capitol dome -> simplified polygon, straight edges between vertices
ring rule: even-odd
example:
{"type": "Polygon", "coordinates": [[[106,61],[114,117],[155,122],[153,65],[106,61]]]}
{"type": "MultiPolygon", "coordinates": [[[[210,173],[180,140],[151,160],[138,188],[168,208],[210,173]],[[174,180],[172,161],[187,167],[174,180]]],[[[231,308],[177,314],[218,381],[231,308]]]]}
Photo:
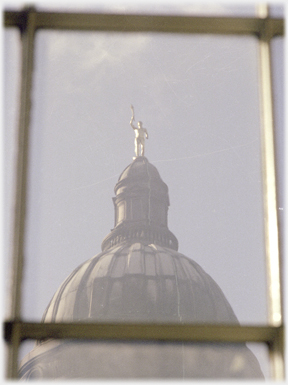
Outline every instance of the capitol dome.
{"type": "MultiPolygon", "coordinates": [[[[238,320],[219,286],[195,261],[178,252],[178,240],[168,227],[167,219],[169,204],[168,187],[162,180],[157,169],[144,157],[140,155],[121,174],[115,187],[115,195],[113,199],[115,211],[115,223],[113,229],[102,242],[102,252],[77,267],[62,284],[54,295],[43,316],[43,322],[104,322],[207,323],[237,324],[238,320]]],[[[78,378],[264,378],[255,357],[245,344],[160,344],[156,342],[147,343],[99,342],[95,343],[47,340],[37,342],[36,347],[24,358],[20,372],[23,379],[78,378]]]]}
{"type": "Polygon", "coordinates": [[[102,321],[133,321],[152,322],[237,323],[237,319],[223,293],[215,282],[196,262],[173,250],[152,244],[146,246],[140,243],[134,243],[114,247],[100,254],[86,262],[73,271],[56,292],[43,317],[43,322],[102,321]]]}

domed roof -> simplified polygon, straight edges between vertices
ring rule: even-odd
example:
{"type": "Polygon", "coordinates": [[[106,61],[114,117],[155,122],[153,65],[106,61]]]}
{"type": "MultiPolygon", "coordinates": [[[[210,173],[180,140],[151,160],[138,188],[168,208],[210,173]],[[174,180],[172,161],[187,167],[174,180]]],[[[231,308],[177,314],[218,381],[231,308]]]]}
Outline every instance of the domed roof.
{"type": "Polygon", "coordinates": [[[136,157],[132,163],[128,165],[120,175],[118,181],[121,181],[127,178],[131,178],[136,179],[134,178],[147,179],[157,179],[162,181],[162,180],[158,171],[156,167],[149,162],[147,158],[143,156],[138,156],[140,157],[136,157]]]}
{"type": "Polygon", "coordinates": [[[116,195],[120,195],[122,193],[127,191],[142,190],[148,189],[152,194],[159,196],[166,201],[169,207],[168,187],[162,180],[158,171],[156,167],[149,162],[147,158],[143,156],[140,156],[135,158],[133,162],[126,167],[119,177],[119,178],[114,190],[116,195]]]}
{"type": "MultiPolygon", "coordinates": [[[[115,210],[115,227],[102,242],[102,253],[79,265],[62,284],[54,295],[43,316],[43,322],[71,322],[75,321],[98,322],[152,322],[223,323],[236,324],[238,320],[220,288],[210,276],[194,261],[178,252],[178,240],[168,229],[167,216],[169,201],[167,185],[162,181],[156,168],[148,162],[147,158],[141,156],[136,158],[122,173],[115,187],[116,195],[113,199],[115,210]]],[[[68,341],[58,342],[52,339],[39,343],[23,361],[20,373],[23,379],[38,378],[108,378],[112,375],[121,378],[180,377],[207,378],[263,377],[257,361],[245,344],[223,346],[210,344],[189,344],[187,353],[183,354],[184,344],[180,346],[182,352],[171,350],[176,344],[166,345],[155,342],[150,344],[155,351],[146,350],[147,344],[105,344],[99,351],[99,344],[68,341]]]]}
{"type": "Polygon", "coordinates": [[[139,243],[117,246],[90,259],[73,271],[60,287],[52,299],[43,317],[43,322],[68,322],[85,320],[98,321],[108,321],[189,322],[238,323],[237,318],[221,290],[215,282],[197,263],[183,255],[171,249],[152,244],[146,246],[139,243]]]}

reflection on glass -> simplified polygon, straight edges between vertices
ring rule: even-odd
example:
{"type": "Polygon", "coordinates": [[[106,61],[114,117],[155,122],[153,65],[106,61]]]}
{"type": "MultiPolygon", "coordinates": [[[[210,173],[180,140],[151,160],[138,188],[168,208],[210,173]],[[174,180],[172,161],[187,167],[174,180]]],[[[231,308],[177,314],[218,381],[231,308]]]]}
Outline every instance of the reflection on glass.
{"type": "MultiPolygon", "coordinates": [[[[88,379],[100,378],[105,379],[151,379],[155,378],[184,379],[264,379],[259,364],[251,352],[244,344],[211,344],[205,343],[199,344],[156,342],[116,342],[103,341],[95,343],[91,342],[55,341],[46,341],[38,345],[28,357],[22,361],[22,367],[20,373],[23,379],[75,379],[79,378],[88,379]]],[[[260,346],[264,359],[262,364],[268,366],[268,353],[264,346],[260,346]]]]}

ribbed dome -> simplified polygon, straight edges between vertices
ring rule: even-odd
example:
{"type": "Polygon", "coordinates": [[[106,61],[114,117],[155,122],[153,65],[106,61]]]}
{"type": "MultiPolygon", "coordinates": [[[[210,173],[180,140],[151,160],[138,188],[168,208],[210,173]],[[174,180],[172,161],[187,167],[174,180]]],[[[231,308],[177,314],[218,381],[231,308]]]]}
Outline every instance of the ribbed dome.
{"type": "MultiPolygon", "coordinates": [[[[166,191],[168,191],[168,187],[167,186],[162,180],[158,171],[156,167],[150,163],[149,162],[147,158],[143,156],[135,158],[135,159],[132,163],[128,165],[120,175],[118,182],[120,182],[127,178],[132,178],[134,181],[138,179],[141,179],[141,181],[149,180],[153,179],[156,180],[160,180],[166,187],[166,191]]],[[[117,186],[116,188],[115,186],[115,194],[116,192],[117,186]]]]}
{"type": "MultiPolygon", "coordinates": [[[[137,157],[122,173],[115,187],[116,196],[113,200],[115,209],[115,227],[102,242],[102,252],[76,268],[55,293],[43,316],[43,322],[103,321],[112,322],[150,322],[227,323],[232,324],[238,323],[236,316],[218,285],[197,263],[178,252],[178,241],[168,228],[167,217],[169,202],[167,185],[162,181],[156,168],[144,157],[137,157]]],[[[20,373],[23,379],[104,378],[196,378],[263,378],[258,362],[245,344],[227,345],[201,344],[179,345],[154,342],[148,343],[91,343],[67,341],[58,342],[52,339],[39,343],[23,361],[20,373]]]]}
{"type": "Polygon", "coordinates": [[[128,245],[118,246],[98,255],[84,263],[76,269],[72,273],[60,287],[54,296],[43,317],[43,321],[47,322],[78,321],[82,320],[101,321],[112,321],[199,322],[222,322],[236,323],[237,319],[220,288],[210,276],[195,262],[173,250],[154,245],[145,246],[139,243],[128,245]]]}

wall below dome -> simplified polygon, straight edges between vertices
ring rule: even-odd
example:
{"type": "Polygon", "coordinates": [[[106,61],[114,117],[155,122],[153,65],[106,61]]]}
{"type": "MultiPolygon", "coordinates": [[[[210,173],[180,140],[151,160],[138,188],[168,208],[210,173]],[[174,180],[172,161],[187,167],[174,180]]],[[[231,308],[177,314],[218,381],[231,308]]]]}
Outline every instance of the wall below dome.
{"type": "Polygon", "coordinates": [[[22,379],[75,379],[79,378],[84,379],[151,379],[155,378],[184,379],[263,379],[259,364],[254,356],[245,345],[241,344],[199,344],[159,342],[155,343],[149,342],[113,342],[103,341],[95,343],[91,342],[68,342],[62,343],[54,341],[48,341],[34,350],[34,354],[27,363],[23,365],[21,371],[22,379]]]}
{"type": "MultiPolygon", "coordinates": [[[[80,265],[63,283],[53,297],[43,316],[43,322],[103,321],[122,322],[152,322],[237,323],[238,321],[232,309],[218,285],[197,263],[174,250],[156,245],[144,245],[138,242],[111,248],[80,265]]],[[[202,344],[146,342],[103,342],[91,343],[48,340],[37,343],[35,347],[22,362],[20,374],[22,379],[103,378],[241,378],[263,378],[257,359],[244,344],[202,344]]]]}

